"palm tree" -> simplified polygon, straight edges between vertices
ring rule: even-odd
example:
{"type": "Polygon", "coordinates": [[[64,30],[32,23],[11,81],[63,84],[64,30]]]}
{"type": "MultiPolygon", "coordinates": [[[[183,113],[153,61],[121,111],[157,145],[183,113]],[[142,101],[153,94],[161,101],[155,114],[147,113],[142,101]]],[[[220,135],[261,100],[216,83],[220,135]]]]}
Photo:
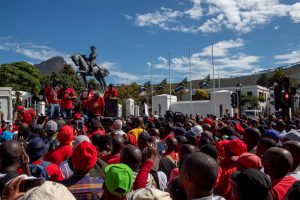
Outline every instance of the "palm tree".
{"type": "Polygon", "coordinates": [[[287,78],[291,83],[292,79],[293,78],[291,78],[289,73],[287,72],[289,71],[287,71],[282,68],[278,68],[274,70],[270,77],[268,81],[269,82],[269,86],[273,86],[275,82],[279,83],[280,82],[285,78],[287,78]]]}

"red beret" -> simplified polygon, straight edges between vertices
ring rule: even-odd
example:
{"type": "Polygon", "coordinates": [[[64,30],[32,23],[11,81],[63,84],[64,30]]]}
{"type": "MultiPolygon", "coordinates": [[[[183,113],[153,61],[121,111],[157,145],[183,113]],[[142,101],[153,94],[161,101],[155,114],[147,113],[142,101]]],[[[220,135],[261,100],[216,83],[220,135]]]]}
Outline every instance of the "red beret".
{"type": "Polygon", "coordinates": [[[59,131],[58,136],[57,134],[57,138],[61,145],[67,145],[71,143],[74,139],[74,129],[72,127],[68,125],[64,125],[59,131]]]}
{"type": "Polygon", "coordinates": [[[77,145],[73,151],[72,158],[73,167],[79,171],[88,173],[95,165],[97,160],[97,157],[98,153],[96,147],[92,144],[87,141],[84,141],[77,145]]]}
{"type": "Polygon", "coordinates": [[[243,134],[244,133],[244,129],[241,125],[241,124],[238,123],[234,125],[234,127],[235,131],[239,133],[239,134],[243,134]]]}
{"type": "Polygon", "coordinates": [[[238,139],[233,139],[235,140],[231,140],[227,145],[227,146],[229,149],[235,156],[239,156],[244,153],[247,152],[247,146],[243,141],[238,139]]]}
{"type": "Polygon", "coordinates": [[[210,124],[208,125],[213,125],[214,124],[214,120],[210,118],[207,118],[207,117],[203,119],[203,123],[210,124]]]}
{"type": "Polygon", "coordinates": [[[239,156],[233,156],[231,159],[236,162],[241,164],[244,168],[249,169],[247,168],[261,169],[262,165],[261,160],[259,157],[254,154],[246,152],[239,156]]]}
{"type": "Polygon", "coordinates": [[[81,114],[79,113],[75,113],[73,117],[74,120],[77,120],[81,119],[81,114]]]}

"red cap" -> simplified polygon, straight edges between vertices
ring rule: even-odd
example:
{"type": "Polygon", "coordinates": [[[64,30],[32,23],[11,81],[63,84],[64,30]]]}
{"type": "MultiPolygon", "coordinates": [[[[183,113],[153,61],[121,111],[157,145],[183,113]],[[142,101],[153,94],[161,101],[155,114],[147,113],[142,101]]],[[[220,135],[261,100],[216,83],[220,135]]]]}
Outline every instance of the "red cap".
{"type": "Polygon", "coordinates": [[[247,146],[243,141],[238,139],[233,139],[235,140],[231,140],[227,145],[227,146],[229,149],[235,156],[239,156],[244,153],[247,152],[247,146]]]}
{"type": "Polygon", "coordinates": [[[16,107],[16,110],[19,111],[24,110],[24,107],[20,105],[16,107]]]}
{"type": "Polygon", "coordinates": [[[233,156],[231,159],[236,162],[240,164],[247,169],[250,168],[259,169],[263,168],[262,167],[261,159],[257,156],[254,154],[247,152],[239,156],[233,156]]]}
{"type": "Polygon", "coordinates": [[[72,161],[74,168],[82,172],[88,172],[95,166],[97,159],[98,152],[95,146],[87,141],[83,141],[77,145],[73,151],[72,157],[72,161]]]}
{"type": "Polygon", "coordinates": [[[79,113],[75,113],[73,117],[74,120],[80,120],[81,118],[81,114],[79,113]]]}
{"type": "Polygon", "coordinates": [[[244,129],[241,125],[241,124],[238,123],[234,125],[234,127],[235,131],[239,133],[239,134],[243,134],[245,130],[244,129]]]}
{"type": "Polygon", "coordinates": [[[229,144],[230,141],[228,140],[223,140],[216,142],[216,146],[218,151],[218,156],[220,157],[224,157],[224,151],[225,153],[224,148],[224,146],[229,144]]]}
{"type": "Polygon", "coordinates": [[[203,121],[203,123],[210,124],[208,125],[213,125],[214,124],[214,120],[210,118],[204,118],[203,121]]]}
{"type": "Polygon", "coordinates": [[[74,129],[72,127],[68,125],[64,125],[59,131],[58,136],[57,134],[57,138],[61,145],[67,145],[71,143],[74,139],[74,129]]]}

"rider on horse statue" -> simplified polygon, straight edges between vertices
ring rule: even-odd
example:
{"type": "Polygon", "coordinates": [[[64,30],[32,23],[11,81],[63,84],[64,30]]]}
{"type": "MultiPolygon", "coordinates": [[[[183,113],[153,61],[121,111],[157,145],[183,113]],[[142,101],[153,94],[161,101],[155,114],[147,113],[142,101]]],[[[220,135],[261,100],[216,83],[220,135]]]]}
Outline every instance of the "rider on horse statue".
{"type": "Polygon", "coordinates": [[[97,56],[96,52],[96,48],[95,46],[91,46],[91,48],[90,46],[91,52],[88,59],[86,56],[87,55],[82,55],[82,56],[88,65],[89,66],[89,70],[88,72],[89,74],[93,74],[93,66],[97,65],[96,64],[96,56],[97,56]]]}

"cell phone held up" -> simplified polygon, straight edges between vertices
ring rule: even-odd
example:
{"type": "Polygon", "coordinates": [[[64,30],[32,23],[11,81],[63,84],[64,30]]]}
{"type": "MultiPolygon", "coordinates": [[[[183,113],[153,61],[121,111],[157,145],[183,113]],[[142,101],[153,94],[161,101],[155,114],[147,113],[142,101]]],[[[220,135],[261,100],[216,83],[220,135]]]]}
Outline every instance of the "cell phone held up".
{"type": "Polygon", "coordinates": [[[83,128],[83,122],[81,121],[77,121],[77,128],[78,130],[82,130],[83,128]]]}

